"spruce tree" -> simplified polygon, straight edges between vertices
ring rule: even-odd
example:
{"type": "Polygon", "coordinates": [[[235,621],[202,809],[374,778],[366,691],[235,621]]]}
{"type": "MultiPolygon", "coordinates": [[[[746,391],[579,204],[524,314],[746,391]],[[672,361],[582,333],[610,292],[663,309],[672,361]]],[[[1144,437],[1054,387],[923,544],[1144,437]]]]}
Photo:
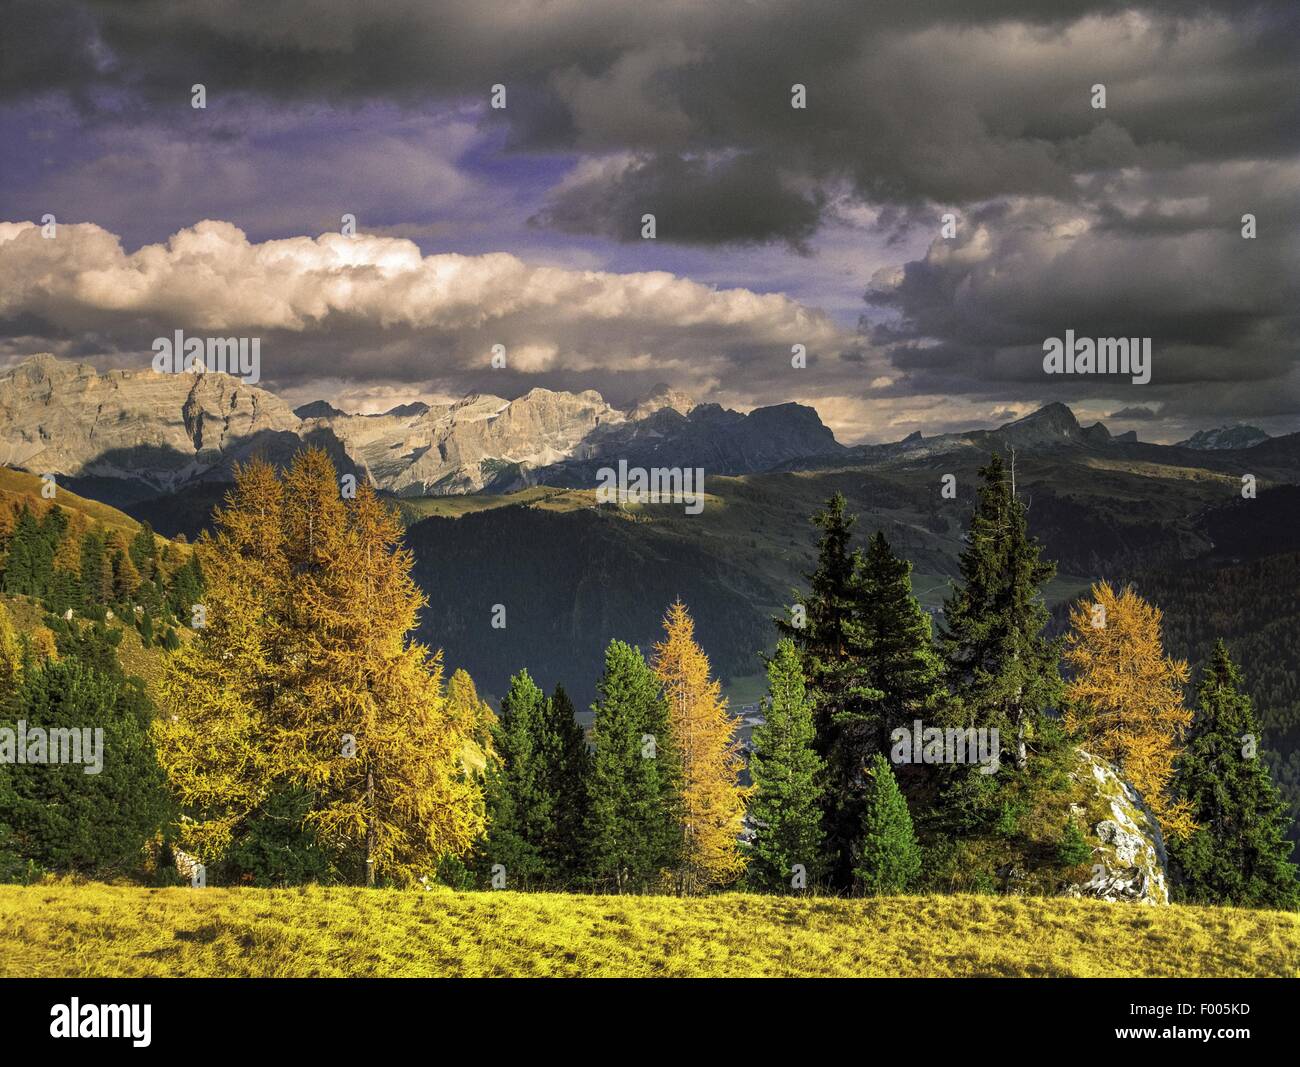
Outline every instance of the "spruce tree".
{"type": "Polygon", "coordinates": [[[494,746],[499,759],[487,773],[487,834],[481,850],[481,863],[485,876],[498,864],[504,867],[508,885],[515,888],[535,887],[547,881],[551,874],[547,847],[553,839],[555,814],[550,791],[548,752],[551,746],[545,696],[524,669],[512,677],[494,732],[494,746]]]}
{"type": "Polygon", "coordinates": [[[817,753],[824,765],[822,797],[828,880],[832,886],[845,890],[852,882],[853,854],[860,836],[865,761],[877,747],[872,710],[884,695],[868,681],[863,662],[866,638],[859,608],[861,553],[849,550],[855,518],[846,513],[844,495],[836,493],[811,520],[822,531],[818,543],[818,563],[809,579],[810,591],[803,601],[803,626],[795,611],[789,620],[776,620],[779,630],[796,643],[809,696],[813,703],[817,753]]]}
{"type": "Polygon", "coordinates": [[[941,641],[950,685],[961,703],[967,726],[999,729],[1001,746],[1009,751],[1015,767],[1022,770],[1027,761],[1028,741],[1047,710],[1058,706],[1064,690],[1059,671],[1059,644],[1043,635],[1049,617],[1041,589],[1055,574],[1055,565],[1041,560],[1039,546],[1028,534],[1026,508],[1014,492],[1014,476],[995,452],[981,472],[980,497],[960,560],[961,585],[945,603],[941,641]]]}
{"type": "Polygon", "coordinates": [[[872,757],[867,770],[867,789],[862,840],[854,873],[856,890],[867,895],[902,893],[912,886],[920,872],[921,858],[906,800],[899,789],[890,764],[881,754],[872,757]]]}
{"type": "Polygon", "coordinates": [[[607,648],[591,734],[595,748],[588,783],[588,869],[596,884],[622,891],[661,888],[678,861],[681,848],[678,809],[679,777],[661,684],[637,649],[616,639],[607,648]]]}
{"type": "Polygon", "coordinates": [[[874,752],[866,747],[871,742],[875,751],[887,752],[891,746],[890,735],[897,727],[909,728],[917,718],[931,725],[946,713],[948,703],[942,660],[934,646],[930,618],[912,593],[912,563],[895,555],[882,531],[875,532],[861,561],[857,610],[863,639],[862,662],[866,684],[879,696],[867,703],[863,718],[873,734],[863,742],[862,763],[874,752]]]}
{"type": "Polygon", "coordinates": [[[794,884],[796,865],[802,866],[808,888],[816,884],[822,874],[822,840],[821,782],[823,765],[814,748],[813,706],[806,692],[798,654],[792,640],[781,639],[767,666],[768,694],[764,706],[764,723],[753,730],[749,769],[754,788],[750,810],[754,831],[747,872],[748,885],[759,890],[787,892],[794,884]]]}
{"type": "Polygon", "coordinates": [[[1197,708],[1176,770],[1175,790],[1189,805],[1197,828],[1187,839],[1169,841],[1175,898],[1186,902],[1289,909],[1300,907],[1300,890],[1296,865],[1289,861],[1293,846],[1284,836],[1288,824],[1287,809],[1256,751],[1259,735],[1250,698],[1243,691],[1243,679],[1221,639],[1215,645],[1199,685],[1197,708]]]}
{"type": "Polygon", "coordinates": [[[546,843],[544,857],[552,879],[563,885],[572,885],[581,877],[586,849],[585,835],[588,819],[587,781],[590,767],[590,758],[585,737],[572,703],[563,687],[558,684],[544,708],[545,724],[547,793],[552,805],[553,817],[552,833],[546,843]]]}

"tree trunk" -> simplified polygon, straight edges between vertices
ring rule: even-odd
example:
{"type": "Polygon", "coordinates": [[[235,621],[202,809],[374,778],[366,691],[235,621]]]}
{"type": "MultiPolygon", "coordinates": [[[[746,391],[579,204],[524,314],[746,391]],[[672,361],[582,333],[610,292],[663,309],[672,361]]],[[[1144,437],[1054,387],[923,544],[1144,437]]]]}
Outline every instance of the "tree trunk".
{"type": "Polygon", "coordinates": [[[374,823],[375,815],[375,800],[373,770],[367,769],[367,808],[366,855],[365,865],[366,869],[366,886],[373,889],[375,882],[374,859],[375,839],[374,823]]]}

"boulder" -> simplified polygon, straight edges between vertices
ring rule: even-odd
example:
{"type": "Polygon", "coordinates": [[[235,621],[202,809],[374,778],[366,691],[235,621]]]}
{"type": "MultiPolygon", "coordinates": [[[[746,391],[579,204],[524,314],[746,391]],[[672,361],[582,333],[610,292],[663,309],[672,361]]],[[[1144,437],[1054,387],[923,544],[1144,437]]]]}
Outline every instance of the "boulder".
{"type": "Polygon", "coordinates": [[[1078,751],[1079,764],[1070,776],[1082,784],[1092,784],[1096,798],[1073,808],[1093,849],[1093,855],[1090,861],[1091,875],[1086,881],[1066,885],[1067,895],[1112,901],[1126,901],[1147,904],[1169,904],[1167,853],[1158,821],[1134,787],[1123,779],[1115,766],[1083,750],[1078,751]]]}

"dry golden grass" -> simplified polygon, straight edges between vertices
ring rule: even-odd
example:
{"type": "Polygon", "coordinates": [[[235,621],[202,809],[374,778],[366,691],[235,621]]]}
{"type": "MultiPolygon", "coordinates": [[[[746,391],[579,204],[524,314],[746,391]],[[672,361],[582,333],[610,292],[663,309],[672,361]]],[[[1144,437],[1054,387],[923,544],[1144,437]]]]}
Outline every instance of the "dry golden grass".
{"type": "Polygon", "coordinates": [[[353,889],[145,889],[133,887],[58,884],[0,888],[0,976],[1292,976],[1300,974],[1300,915],[1236,909],[1116,905],[1080,900],[959,896],[851,900],[730,894],[696,899],[435,891],[422,893],[353,889]]]}

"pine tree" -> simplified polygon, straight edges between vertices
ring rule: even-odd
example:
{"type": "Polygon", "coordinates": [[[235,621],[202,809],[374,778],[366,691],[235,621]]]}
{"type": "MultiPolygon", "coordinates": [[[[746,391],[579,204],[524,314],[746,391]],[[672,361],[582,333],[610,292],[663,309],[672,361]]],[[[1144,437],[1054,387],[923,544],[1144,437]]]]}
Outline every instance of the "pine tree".
{"type": "Polygon", "coordinates": [[[794,882],[796,865],[802,866],[808,887],[816,884],[822,873],[822,820],[820,791],[823,766],[812,745],[815,739],[812,704],[807,695],[798,655],[792,640],[782,639],[767,666],[768,694],[764,707],[764,723],[753,730],[749,770],[754,786],[750,815],[755,827],[747,873],[748,885],[760,890],[787,892],[794,882]]]}
{"type": "Polygon", "coordinates": [[[961,585],[945,603],[941,640],[950,686],[960,702],[967,725],[998,729],[1003,748],[1008,748],[1017,770],[1026,767],[1029,740],[1047,710],[1057,706],[1064,691],[1058,668],[1059,646],[1043,634],[1049,616],[1042,597],[1042,587],[1055,575],[1055,565],[1042,561],[1038,544],[1028,535],[1026,506],[1015,496],[1014,469],[1007,471],[997,453],[981,471],[980,497],[960,560],[961,585]]]}
{"type": "Polygon", "coordinates": [[[873,709],[884,695],[867,680],[863,660],[866,642],[859,604],[862,592],[860,583],[861,553],[849,549],[855,518],[846,513],[844,497],[837,492],[812,519],[822,532],[818,544],[818,563],[809,580],[810,590],[802,605],[804,612],[802,627],[794,611],[790,620],[777,620],[778,629],[793,641],[800,653],[801,667],[814,708],[815,748],[825,768],[822,795],[828,880],[833,887],[843,889],[851,885],[854,850],[860,838],[865,761],[876,748],[873,709]]]}
{"type": "Polygon", "coordinates": [[[524,669],[512,677],[508,692],[501,703],[500,719],[494,732],[494,746],[500,760],[487,774],[487,833],[482,849],[482,866],[489,871],[498,864],[504,866],[509,885],[525,889],[547,882],[552,874],[547,847],[553,840],[555,812],[550,790],[548,752],[553,743],[549,737],[545,696],[524,669]]]}
{"type": "Polygon", "coordinates": [[[554,820],[553,833],[545,850],[545,858],[553,879],[570,886],[581,877],[585,861],[586,844],[585,835],[588,819],[588,779],[591,761],[583,731],[577,719],[573,705],[562,686],[557,685],[545,708],[546,723],[548,792],[553,806],[554,820]]]}
{"type": "Polygon", "coordinates": [[[588,781],[589,811],[587,832],[589,873],[598,884],[624,890],[658,888],[677,864],[681,848],[678,809],[679,776],[661,685],[638,650],[616,639],[607,648],[591,734],[595,749],[588,781]]]}
{"type": "Polygon", "coordinates": [[[1243,692],[1243,679],[1221,639],[1215,645],[1199,685],[1196,713],[1177,767],[1175,789],[1188,804],[1197,828],[1188,838],[1169,842],[1175,898],[1186,902],[1286,909],[1300,908],[1300,889],[1296,865],[1289,861],[1293,846],[1284,836],[1288,823],[1287,809],[1256,751],[1259,736],[1250,698],[1243,692]]]}
{"type": "Polygon", "coordinates": [[[907,803],[896,782],[889,761],[877,753],[871,760],[866,773],[868,782],[862,842],[855,871],[855,887],[859,892],[869,895],[903,893],[912,886],[920,872],[921,860],[907,803]]]}
{"type": "Polygon", "coordinates": [[[1071,612],[1064,660],[1074,671],[1066,692],[1064,723],[1092,753],[1116,764],[1157,816],[1166,837],[1184,837],[1194,828],[1187,803],[1171,797],[1171,784],[1182,735],[1193,716],[1183,705],[1183,688],[1188,678],[1187,663],[1164,656],[1161,633],[1162,612],[1126,587],[1118,593],[1105,581],[1093,584],[1089,601],[1077,603],[1071,612]]]}
{"type": "Polygon", "coordinates": [[[739,845],[748,790],[738,782],[743,767],[736,722],[728,713],[719,682],[710,678],[709,660],[694,638],[694,623],[684,603],[677,599],[664,617],[665,640],[656,645],[652,667],[662,683],[681,773],[680,813],[683,845],[677,879],[679,892],[689,893],[733,883],[744,871],[744,857],[739,845]]]}

